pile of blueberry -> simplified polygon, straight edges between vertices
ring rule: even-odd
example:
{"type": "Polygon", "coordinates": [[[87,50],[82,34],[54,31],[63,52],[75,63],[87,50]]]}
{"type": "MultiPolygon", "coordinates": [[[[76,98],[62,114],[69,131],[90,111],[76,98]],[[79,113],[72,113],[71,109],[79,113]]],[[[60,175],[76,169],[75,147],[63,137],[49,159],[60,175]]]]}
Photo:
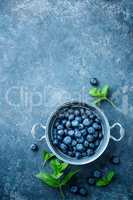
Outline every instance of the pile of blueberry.
{"type": "Polygon", "coordinates": [[[63,153],[71,157],[75,158],[80,159],[87,156],[92,156],[95,152],[99,145],[103,137],[102,129],[102,125],[100,120],[93,111],[92,111],[87,108],[84,108],[73,107],[69,108],[63,109],[62,110],[58,115],[55,121],[54,126],[52,137],[53,146],[54,145],[60,149],[63,153]]]}

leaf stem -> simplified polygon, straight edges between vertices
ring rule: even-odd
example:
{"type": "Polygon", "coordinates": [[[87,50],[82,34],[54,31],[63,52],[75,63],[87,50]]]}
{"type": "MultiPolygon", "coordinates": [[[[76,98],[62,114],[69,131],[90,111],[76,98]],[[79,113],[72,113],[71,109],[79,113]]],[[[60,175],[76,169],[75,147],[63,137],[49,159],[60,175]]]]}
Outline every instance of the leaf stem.
{"type": "Polygon", "coordinates": [[[106,98],[104,99],[109,103],[115,108],[117,108],[117,107],[110,99],[106,98]]]}
{"type": "Polygon", "coordinates": [[[59,186],[59,189],[62,200],[64,200],[65,197],[62,189],[62,186],[59,186]]]}

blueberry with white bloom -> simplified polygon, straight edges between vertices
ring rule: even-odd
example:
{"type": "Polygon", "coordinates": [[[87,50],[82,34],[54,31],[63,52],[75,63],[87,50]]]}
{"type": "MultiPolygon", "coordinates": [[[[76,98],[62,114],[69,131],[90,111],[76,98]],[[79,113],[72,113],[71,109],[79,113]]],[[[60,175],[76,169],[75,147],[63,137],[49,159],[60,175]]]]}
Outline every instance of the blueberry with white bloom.
{"type": "Polygon", "coordinates": [[[95,133],[95,129],[93,127],[89,127],[87,130],[89,134],[94,134],[95,133]]]}
{"type": "Polygon", "coordinates": [[[70,136],[66,136],[63,140],[64,143],[68,145],[71,144],[72,140],[70,136]]]}
{"type": "Polygon", "coordinates": [[[83,149],[84,149],[82,144],[77,144],[76,147],[77,151],[81,151],[82,153],[83,149]]]}
{"type": "Polygon", "coordinates": [[[84,138],[82,137],[81,137],[77,139],[78,143],[83,143],[84,142],[84,138]]]}
{"type": "Polygon", "coordinates": [[[62,129],[58,131],[59,136],[60,135],[64,135],[64,131],[62,129]]]}
{"type": "Polygon", "coordinates": [[[87,118],[83,120],[83,125],[86,126],[90,126],[91,125],[91,121],[87,118]]]}
{"type": "Polygon", "coordinates": [[[94,152],[92,149],[88,149],[87,151],[87,155],[90,156],[91,156],[95,153],[94,152]]]}
{"type": "Polygon", "coordinates": [[[80,130],[84,129],[84,125],[80,123],[79,126],[79,130],[80,130]]]}
{"type": "Polygon", "coordinates": [[[68,130],[68,135],[72,137],[73,135],[74,137],[74,130],[70,130],[69,132],[68,130]]]}
{"type": "Polygon", "coordinates": [[[71,122],[69,121],[66,122],[66,127],[69,128],[71,127],[71,122]]]}
{"type": "Polygon", "coordinates": [[[89,145],[89,143],[86,139],[84,142],[84,147],[88,147],[89,145]]]}
{"type": "Polygon", "coordinates": [[[58,130],[63,129],[63,125],[58,125],[57,128],[58,130]]]}
{"type": "Polygon", "coordinates": [[[74,119],[74,115],[72,114],[71,115],[70,114],[68,118],[70,121],[74,119]]]}
{"type": "Polygon", "coordinates": [[[73,128],[74,127],[78,127],[79,126],[79,122],[77,120],[73,120],[72,123],[73,128]]]}
{"type": "Polygon", "coordinates": [[[76,146],[77,142],[76,140],[72,140],[72,146],[76,146]]]}
{"type": "Polygon", "coordinates": [[[96,148],[95,147],[94,143],[89,143],[89,147],[92,149],[96,148]]]}
{"type": "Polygon", "coordinates": [[[67,151],[67,145],[66,145],[63,143],[61,143],[60,146],[61,149],[65,151],[66,149],[67,151]]]}
{"type": "Polygon", "coordinates": [[[80,122],[82,121],[82,118],[78,116],[74,118],[76,119],[74,120],[78,120],[76,121],[80,122]]]}
{"type": "Polygon", "coordinates": [[[75,157],[78,159],[82,158],[81,157],[81,153],[77,151],[76,153],[75,151],[75,157]]]}
{"type": "Polygon", "coordinates": [[[93,142],[94,141],[94,137],[91,135],[87,135],[87,141],[89,142],[93,142]]]}
{"type": "Polygon", "coordinates": [[[79,116],[80,114],[79,110],[75,110],[74,113],[76,116],[79,116]]]}
{"type": "Polygon", "coordinates": [[[76,138],[80,138],[81,136],[81,132],[79,130],[75,130],[75,136],[76,138]]]}

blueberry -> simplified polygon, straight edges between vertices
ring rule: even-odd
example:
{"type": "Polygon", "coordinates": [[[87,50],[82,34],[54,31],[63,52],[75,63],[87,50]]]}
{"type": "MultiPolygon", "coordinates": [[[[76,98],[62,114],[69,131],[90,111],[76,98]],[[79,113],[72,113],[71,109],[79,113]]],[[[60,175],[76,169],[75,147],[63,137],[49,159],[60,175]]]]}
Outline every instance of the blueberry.
{"type": "Polygon", "coordinates": [[[69,114],[73,114],[74,113],[73,109],[70,109],[68,110],[69,114]]]}
{"type": "Polygon", "coordinates": [[[82,137],[81,137],[77,139],[78,143],[83,143],[84,142],[84,138],[82,137]]]}
{"type": "Polygon", "coordinates": [[[92,149],[96,148],[95,147],[94,143],[89,143],[89,147],[92,149]]]}
{"type": "Polygon", "coordinates": [[[84,149],[82,144],[77,144],[76,147],[77,151],[83,151],[83,149],[84,149]]]}
{"type": "Polygon", "coordinates": [[[89,118],[94,120],[96,116],[93,114],[92,113],[89,117],[89,118]]]}
{"type": "Polygon", "coordinates": [[[62,136],[61,135],[57,135],[57,138],[60,142],[62,140],[62,136]]]}
{"type": "Polygon", "coordinates": [[[89,177],[88,179],[88,183],[89,185],[93,185],[97,182],[96,181],[94,177],[89,177]]]}
{"type": "Polygon", "coordinates": [[[77,120],[73,120],[72,122],[72,126],[75,127],[76,127],[80,124],[79,123],[77,120]]]}
{"type": "Polygon", "coordinates": [[[100,145],[100,141],[98,140],[96,140],[94,144],[96,148],[100,145]]]}
{"type": "Polygon", "coordinates": [[[84,147],[88,147],[89,145],[88,141],[85,141],[84,143],[84,147]]]}
{"type": "Polygon", "coordinates": [[[76,140],[72,140],[72,146],[76,146],[77,142],[76,140]]]}
{"type": "Polygon", "coordinates": [[[112,164],[118,165],[120,162],[120,158],[117,156],[112,156],[111,160],[112,164]]]}
{"type": "Polygon", "coordinates": [[[83,124],[79,124],[79,130],[80,130],[84,129],[84,125],[83,124]]]}
{"type": "Polygon", "coordinates": [[[58,127],[59,125],[59,121],[56,121],[55,123],[55,127],[58,127]]]}
{"type": "Polygon", "coordinates": [[[93,142],[94,141],[94,137],[91,135],[87,135],[87,138],[86,138],[88,142],[93,142]]]}
{"type": "Polygon", "coordinates": [[[68,133],[67,129],[64,129],[64,133],[67,134],[68,133]]]}
{"type": "Polygon", "coordinates": [[[66,136],[63,141],[64,143],[68,145],[71,144],[72,140],[70,136],[66,136]]]}
{"type": "Polygon", "coordinates": [[[80,110],[81,115],[82,115],[86,112],[85,111],[82,107],[80,110]]]}
{"type": "Polygon", "coordinates": [[[74,115],[72,114],[70,115],[69,115],[68,119],[71,120],[75,119],[74,118],[74,115]]]}
{"type": "Polygon", "coordinates": [[[90,120],[86,118],[86,119],[83,120],[83,125],[86,126],[90,126],[91,125],[91,121],[90,120]]]}
{"type": "Polygon", "coordinates": [[[93,135],[96,140],[98,137],[98,132],[95,132],[93,135]]]}
{"type": "Polygon", "coordinates": [[[72,137],[74,135],[74,131],[73,130],[69,130],[71,131],[68,131],[68,135],[72,137]]]}
{"type": "Polygon", "coordinates": [[[94,134],[95,133],[95,129],[93,127],[89,127],[87,130],[89,134],[94,134]]]}
{"type": "Polygon", "coordinates": [[[63,121],[62,119],[62,124],[65,125],[67,121],[65,118],[63,121]]]}
{"type": "Polygon", "coordinates": [[[79,130],[75,130],[75,136],[76,138],[80,138],[81,136],[81,132],[79,130]]]}
{"type": "Polygon", "coordinates": [[[69,117],[69,113],[67,112],[66,111],[64,115],[67,119],[69,117]]]}
{"type": "Polygon", "coordinates": [[[64,118],[64,114],[63,113],[59,113],[59,118],[64,118]]]}
{"type": "Polygon", "coordinates": [[[69,128],[71,127],[71,122],[69,121],[66,122],[66,127],[69,128]]]}
{"type": "Polygon", "coordinates": [[[81,123],[82,122],[82,118],[80,116],[76,116],[78,117],[75,117],[75,121],[76,120],[81,123]]]}
{"type": "Polygon", "coordinates": [[[31,147],[30,147],[33,152],[38,151],[38,149],[39,149],[37,144],[32,144],[31,147]]]}
{"type": "Polygon", "coordinates": [[[58,125],[57,128],[58,130],[63,129],[63,126],[62,125],[58,125]]]}
{"type": "Polygon", "coordinates": [[[65,150],[63,151],[67,150],[67,145],[66,145],[63,143],[60,144],[60,149],[65,150]]]}
{"type": "Polygon", "coordinates": [[[62,129],[58,131],[59,136],[60,135],[64,135],[64,131],[62,129]]]}
{"type": "Polygon", "coordinates": [[[98,179],[101,178],[102,174],[101,171],[97,170],[96,169],[93,173],[93,176],[98,179]]]}
{"type": "Polygon", "coordinates": [[[86,157],[87,155],[86,151],[85,153],[84,151],[82,154],[83,157],[86,157]]]}
{"type": "Polygon", "coordinates": [[[85,112],[87,116],[89,116],[93,113],[89,110],[85,110],[87,111],[85,112]]]}
{"type": "Polygon", "coordinates": [[[75,152],[75,157],[78,159],[82,158],[81,157],[81,153],[79,152],[75,152]]]}
{"type": "Polygon", "coordinates": [[[94,124],[92,125],[94,129],[98,130],[99,128],[99,124],[95,122],[96,123],[92,123],[94,124]]]}
{"type": "Polygon", "coordinates": [[[86,129],[84,129],[80,131],[83,136],[87,135],[87,133],[86,129]]]}
{"type": "Polygon", "coordinates": [[[86,188],[82,187],[79,189],[79,194],[82,196],[87,196],[88,194],[88,192],[86,188]]]}
{"type": "Polygon", "coordinates": [[[96,117],[95,119],[95,123],[96,121],[99,125],[101,123],[99,118],[96,117]]]}
{"type": "Polygon", "coordinates": [[[69,150],[67,154],[72,157],[73,155],[74,154],[70,151],[69,150]]]}
{"type": "Polygon", "coordinates": [[[87,155],[90,156],[94,154],[94,151],[92,149],[88,149],[87,151],[87,155]]]}
{"type": "Polygon", "coordinates": [[[77,194],[79,190],[78,186],[74,185],[75,186],[71,186],[70,191],[71,193],[76,194],[77,194]]]}
{"type": "Polygon", "coordinates": [[[101,133],[99,133],[99,139],[102,139],[103,138],[103,134],[101,133]]]}
{"type": "Polygon", "coordinates": [[[98,85],[98,81],[97,78],[91,78],[90,80],[90,84],[93,86],[97,86],[98,85]]]}
{"type": "Polygon", "coordinates": [[[53,143],[54,145],[58,145],[58,140],[56,139],[54,139],[53,143]]]}
{"type": "Polygon", "coordinates": [[[75,110],[74,113],[76,116],[79,116],[80,114],[79,110],[75,110]]]}
{"type": "Polygon", "coordinates": [[[82,114],[82,119],[86,119],[87,117],[88,116],[84,114],[83,116],[82,114]]]}

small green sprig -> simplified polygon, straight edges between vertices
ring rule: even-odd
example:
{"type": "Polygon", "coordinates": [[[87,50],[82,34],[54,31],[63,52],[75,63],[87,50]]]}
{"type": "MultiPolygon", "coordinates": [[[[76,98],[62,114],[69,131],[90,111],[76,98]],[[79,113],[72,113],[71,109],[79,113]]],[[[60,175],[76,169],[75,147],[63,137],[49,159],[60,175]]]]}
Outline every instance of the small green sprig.
{"type": "Polygon", "coordinates": [[[57,158],[53,158],[55,157],[54,154],[47,152],[43,152],[43,160],[46,161],[52,159],[50,162],[50,166],[52,169],[52,173],[41,172],[36,175],[36,177],[42,181],[44,183],[50,186],[50,187],[57,188],[60,190],[60,193],[63,199],[64,199],[64,195],[62,189],[62,187],[66,185],[72,178],[75,175],[79,172],[79,169],[78,169],[71,171],[66,172],[66,168],[67,170],[69,166],[70,165],[66,163],[58,160],[57,158]]]}
{"type": "Polygon", "coordinates": [[[101,178],[96,181],[96,186],[100,187],[104,187],[110,184],[115,176],[116,176],[116,172],[112,170],[110,170],[105,176],[101,178]]]}
{"type": "Polygon", "coordinates": [[[110,103],[113,107],[116,107],[114,104],[109,98],[110,87],[107,85],[106,85],[101,88],[92,87],[89,91],[89,95],[93,97],[95,97],[96,101],[95,99],[94,104],[96,104],[96,105],[102,102],[102,101],[106,101],[110,103]]]}

